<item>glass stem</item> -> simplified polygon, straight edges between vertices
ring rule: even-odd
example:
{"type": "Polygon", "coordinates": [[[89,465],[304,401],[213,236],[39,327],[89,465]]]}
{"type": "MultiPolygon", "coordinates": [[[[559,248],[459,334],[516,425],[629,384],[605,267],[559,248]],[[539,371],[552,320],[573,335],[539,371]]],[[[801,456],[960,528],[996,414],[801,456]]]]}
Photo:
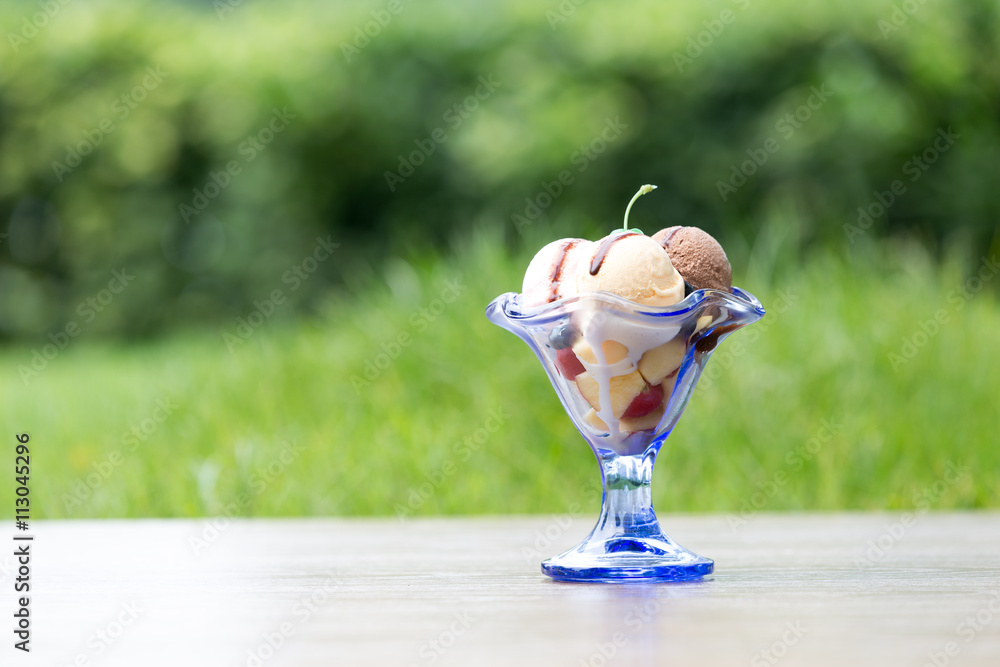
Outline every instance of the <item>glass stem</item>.
{"type": "Polygon", "coordinates": [[[595,529],[595,537],[604,538],[618,536],[645,537],[661,537],[662,533],[653,510],[651,490],[651,477],[656,452],[651,452],[646,455],[622,456],[609,452],[600,459],[604,484],[601,516],[595,529]]]}

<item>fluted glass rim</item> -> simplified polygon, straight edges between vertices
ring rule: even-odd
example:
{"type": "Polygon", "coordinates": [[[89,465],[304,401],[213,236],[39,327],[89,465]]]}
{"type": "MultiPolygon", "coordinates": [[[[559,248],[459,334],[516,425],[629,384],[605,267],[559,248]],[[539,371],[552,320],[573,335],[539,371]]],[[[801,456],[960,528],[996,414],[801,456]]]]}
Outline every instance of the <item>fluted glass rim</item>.
{"type": "Polygon", "coordinates": [[[602,302],[634,316],[654,318],[676,317],[688,315],[708,301],[722,300],[726,304],[744,309],[749,308],[761,318],[765,313],[763,306],[755,296],[733,285],[732,292],[713,289],[702,289],[694,291],[677,304],[661,307],[640,304],[610,292],[602,291],[587,292],[560,299],[538,306],[522,308],[520,304],[521,293],[509,292],[498,296],[491,305],[501,305],[504,316],[510,320],[526,325],[547,324],[564,316],[566,312],[596,301],[602,302]]]}

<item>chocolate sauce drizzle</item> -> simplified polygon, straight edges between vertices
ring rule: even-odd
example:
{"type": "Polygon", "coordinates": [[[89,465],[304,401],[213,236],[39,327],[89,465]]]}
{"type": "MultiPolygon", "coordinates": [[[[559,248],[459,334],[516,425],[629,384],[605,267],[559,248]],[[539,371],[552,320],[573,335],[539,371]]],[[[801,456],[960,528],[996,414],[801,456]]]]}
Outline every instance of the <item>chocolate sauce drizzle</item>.
{"type": "Polygon", "coordinates": [[[550,303],[556,300],[559,285],[561,282],[565,264],[569,251],[578,244],[578,240],[571,240],[561,248],[561,253],[556,260],[550,283],[550,293],[548,301],[550,303]]]}
{"type": "Polygon", "coordinates": [[[711,352],[717,345],[721,337],[740,328],[741,325],[735,324],[729,324],[716,327],[711,333],[698,340],[695,344],[696,352],[703,353],[711,352]]]}
{"type": "Polygon", "coordinates": [[[666,249],[668,248],[672,239],[674,235],[679,232],[682,228],[681,226],[678,226],[674,229],[673,229],[667,237],[663,239],[661,245],[666,249]]]}
{"type": "Polygon", "coordinates": [[[590,271],[590,275],[596,275],[599,271],[607,254],[610,250],[612,245],[619,240],[631,236],[637,236],[638,234],[634,232],[628,232],[626,231],[607,236],[601,242],[591,261],[590,271]]]}

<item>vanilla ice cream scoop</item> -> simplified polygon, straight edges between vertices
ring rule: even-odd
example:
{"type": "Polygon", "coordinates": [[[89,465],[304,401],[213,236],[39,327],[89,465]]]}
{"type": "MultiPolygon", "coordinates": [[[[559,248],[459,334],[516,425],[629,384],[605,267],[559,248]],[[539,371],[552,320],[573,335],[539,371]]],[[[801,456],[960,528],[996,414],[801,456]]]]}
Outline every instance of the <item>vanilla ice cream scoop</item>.
{"type": "Polygon", "coordinates": [[[576,293],[576,269],[581,258],[589,255],[595,244],[583,239],[572,238],[558,240],[548,244],[538,251],[527,268],[522,284],[522,304],[527,307],[540,306],[576,293]]]}
{"type": "Polygon", "coordinates": [[[580,293],[595,291],[607,291],[640,304],[658,307],[674,305],[683,299],[685,291],[683,277],[674,269],[667,251],[650,237],[635,232],[618,231],[592,245],[592,249],[576,264],[576,291],[580,293]]]}

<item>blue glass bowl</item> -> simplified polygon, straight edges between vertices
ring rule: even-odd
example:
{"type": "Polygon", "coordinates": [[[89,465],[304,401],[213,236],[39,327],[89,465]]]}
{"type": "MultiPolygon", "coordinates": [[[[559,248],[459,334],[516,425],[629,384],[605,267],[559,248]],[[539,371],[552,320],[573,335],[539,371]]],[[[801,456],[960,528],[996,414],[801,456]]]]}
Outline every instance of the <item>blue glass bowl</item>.
{"type": "Polygon", "coordinates": [[[714,562],[682,548],[662,532],[653,510],[650,483],[655,458],[683,411],[712,352],[731,332],[759,320],[765,312],[756,297],[734,286],[731,293],[715,290],[697,290],[676,305],[663,308],[644,306],[605,292],[586,293],[537,307],[522,307],[519,294],[509,293],[497,297],[485,310],[489,320],[519,336],[538,357],[569,417],[595,453],[601,468],[603,488],[602,511],[594,530],[579,545],[542,563],[542,572],[557,580],[601,582],[676,581],[699,579],[713,572],[714,562]],[[631,402],[640,385],[656,406],[650,413],[636,416],[631,402]]]}

